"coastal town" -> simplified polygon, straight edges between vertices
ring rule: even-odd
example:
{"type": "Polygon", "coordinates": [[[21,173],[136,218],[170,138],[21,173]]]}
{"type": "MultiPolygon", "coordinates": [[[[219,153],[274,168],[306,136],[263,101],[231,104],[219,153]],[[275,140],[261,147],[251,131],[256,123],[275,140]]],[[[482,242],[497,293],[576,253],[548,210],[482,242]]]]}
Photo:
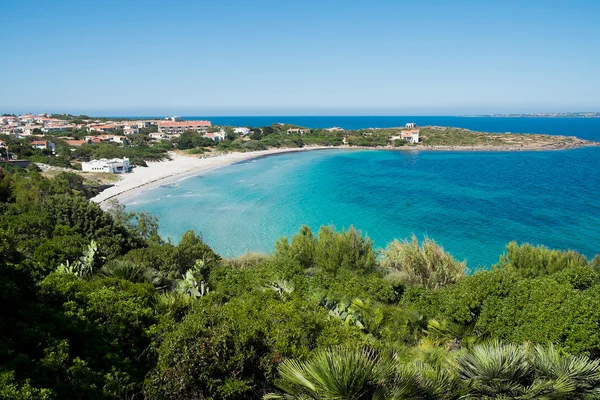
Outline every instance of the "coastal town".
{"type": "MultiPolygon", "coordinates": [[[[130,147],[141,142],[148,146],[161,143],[173,149],[187,149],[181,142],[182,135],[193,135],[197,139],[204,139],[199,147],[207,148],[230,139],[237,139],[242,142],[249,141],[252,134],[262,137],[274,132],[274,128],[228,127],[215,126],[209,120],[184,120],[180,117],[175,116],[158,119],[136,119],[132,120],[80,117],[61,114],[57,115],[44,113],[19,115],[7,114],[0,115],[0,139],[0,159],[5,162],[23,162],[20,158],[35,155],[53,157],[58,155],[57,147],[66,148],[74,155],[83,172],[93,172],[123,173],[131,171],[132,163],[127,157],[113,158],[97,158],[87,155],[77,156],[77,148],[86,145],[108,144],[121,147],[130,147]],[[39,152],[31,154],[21,150],[24,146],[39,152]]],[[[322,132],[339,140],[331,145],[350,145],[348,138],[354,133],[339,127],[334,127],[318,130],[276,123],[279,132],[290,137],[305,138],[313,133],[322,132]]],[[[420,131],[415,123],[406,123],[405,127],[396,129],[388,139],[390,143],[418,144],[420,131]]],[[[364,138],[373,136],[374,129],[360,133],[364,138]]],[[[297,140],[292,147],[301,146],[297,140]]]]}

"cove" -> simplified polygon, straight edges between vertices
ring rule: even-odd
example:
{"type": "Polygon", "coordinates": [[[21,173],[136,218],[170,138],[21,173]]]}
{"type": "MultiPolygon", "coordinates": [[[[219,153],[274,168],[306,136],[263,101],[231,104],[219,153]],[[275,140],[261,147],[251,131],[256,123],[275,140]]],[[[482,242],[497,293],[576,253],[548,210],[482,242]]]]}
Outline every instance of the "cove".
{"type": "Polygon", "coordinates": [[[467,260],[470,268],[495,264],[509,241],[527,242],[560,249],[570,248],[591,257],[597,252],[600,241],[600,204],[597,199],[600,182],[600,148],[584,148],[565,151],[533,152],[445,152],[366,150],[327,150],[285,154],[249,160],[144,191],[126,204],[128,210],[149,212],[159,217],[159,233],[176,242],[184,231],[191,229],[202,234],[205,241],[222,256],[231,257],[250,251],[271,252],[276,239],[297,233],[303,224],[317,230],[320,225],[332,225],[339,229],[353,225],[369,235],[377,247],[383,247],[395,238],[405,238],[414,233],[417,237],[430,236],[460,260],[467,260]]]}

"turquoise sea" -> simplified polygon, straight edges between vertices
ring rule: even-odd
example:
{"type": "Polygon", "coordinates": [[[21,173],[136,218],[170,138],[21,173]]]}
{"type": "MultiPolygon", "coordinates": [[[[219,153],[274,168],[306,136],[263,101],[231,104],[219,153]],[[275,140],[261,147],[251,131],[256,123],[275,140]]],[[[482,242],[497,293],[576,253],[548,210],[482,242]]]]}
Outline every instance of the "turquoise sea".
{"type": "MultiPolygon", "coordinates": [[[[459,259],[466,259],[471,267],[488,266],[496,262],[506,243],[512,240],[546,245],[552,248],[572,248],[590,257],[600,251],[600,162],[600,148],[583,148],[574,150],[539,152],[444,152],[363,150],[328,150],[286,154],[260,158],[225,167],[167,185],[147,190],[127,205],[130,210],[151,212],[159,217],[161,235],[177,240],[184,230],[195,229],[218,252],[225,256],[236,256],[248,251],[270,252],[277,237],[295,234],[303,224],[313,227],[330,224],[340,228],[354,225],[368,234],[378,246],[384,246],[394,238],[404,238],[413,234],[432,237],[459,259]]],[[[593,120],[592,128],[576,136],[600,139],[600,120],[593,120]]],[[[558,120],[544,119],[544,125],[558,120]]],[[[536,132],[535,127],[521,131],[536,132]]]]}

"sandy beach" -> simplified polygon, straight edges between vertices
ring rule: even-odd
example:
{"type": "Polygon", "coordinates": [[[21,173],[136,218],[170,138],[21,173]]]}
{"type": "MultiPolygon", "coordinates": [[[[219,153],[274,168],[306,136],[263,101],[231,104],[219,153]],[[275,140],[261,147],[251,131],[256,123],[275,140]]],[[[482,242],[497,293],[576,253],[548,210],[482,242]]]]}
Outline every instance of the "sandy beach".
{"type": "Polygon", "coordinates": [[[166,184],[187,177],[239,162],[255,158],[277,154],[293,152],[332,149],[332,147],[308,147],[300,148],[271,149],[267,150],[243,153],[232,153],[210,156],[204,158],[189,156],[184,156],[173,152],[169,153],[171,160],[158,162],[148,162],[148,167],[137,167],[130,173],[122,175],[115,185],[103,191],[91,200],[99,204],[104,208],[108,207],[111,200],[121,201],[125,199],[137,196],[139,192],[157,185],[166,184]]]}

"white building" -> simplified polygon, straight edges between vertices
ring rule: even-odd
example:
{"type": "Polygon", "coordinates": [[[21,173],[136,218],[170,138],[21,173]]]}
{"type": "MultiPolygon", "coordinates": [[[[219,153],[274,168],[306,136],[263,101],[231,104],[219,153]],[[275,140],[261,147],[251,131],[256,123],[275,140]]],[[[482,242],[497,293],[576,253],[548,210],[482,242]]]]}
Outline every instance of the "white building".
{"type": "Polygon", "coordinates": [[[405,128],[409,129],[413,129],[417,127],[417,124],[415,123],[406,123],[405,128]]]}
{"type": "Polygon", "coordinates": [[[405,130],[401,131],[401,138],[411,143],[415,144],[419,143],[419,135],[420,131],[417,129],[413,129],[409,130],[405,130]]]}
{"type": "Polygon", "coordinates": [[[149,134],[149,136],[151,139],[160,140],[164,139],[168,139],[168,137],[166,134],[158,132],[153,132],[149,134]]]}
{"type": "Polygon", "coordinates": [[[123,127],[123,133],[126,135],[132,135],[139,134],[139,128],[135,127],[123,127]]]}
{"type": "Polygon", "coordinates": [[[217,142],[221,141],[224,141],[226,137],[226,133],[224,131],[220,131],[218,132],[206,133],[202,136],[212,139],[212,140],[217,142]]]}
{"type": "Polygon", "coordinates": [[[234,129],[234,133],[245,136],[250,134],[251,130],[249,128],[245,127],[238,127],[234,129]]]}
{"type": "Polygon", "coordinates": [[[121,159],[106,159],[94,160],[87,162],[82,162],[82,172],[105,172],[118,174],[121,173],[129,172],[131,168],[130,163],[128,158],[121,159]]]}

